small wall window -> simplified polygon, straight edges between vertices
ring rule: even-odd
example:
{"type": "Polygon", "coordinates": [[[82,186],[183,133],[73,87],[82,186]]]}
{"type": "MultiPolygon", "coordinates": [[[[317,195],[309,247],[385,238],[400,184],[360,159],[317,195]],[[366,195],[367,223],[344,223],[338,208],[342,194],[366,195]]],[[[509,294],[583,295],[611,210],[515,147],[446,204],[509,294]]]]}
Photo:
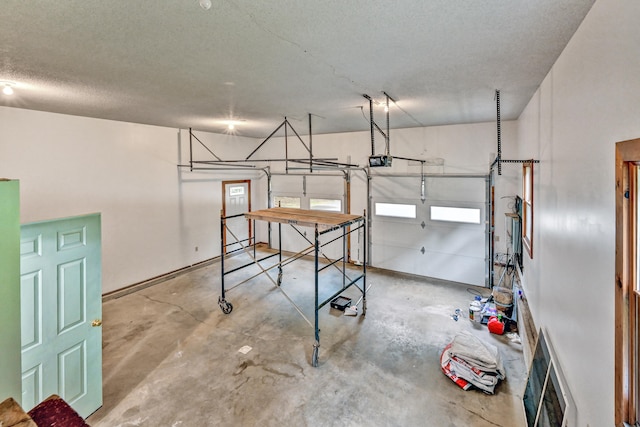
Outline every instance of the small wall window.
{"type": "Polygon", "coordinates": [[[464,223],[469,223],[480,224],[480,218],[481,210],[477,208],[465,208],[453,207],[431,206],[430,211],[430,220],[464,223]]]}
{"type": "Polygon", "coordinates": [[[534,202],[533,192],[534,176],[533,161],[530,161],[523,163],[523,186],[522,209],[522,220],[523,222],[522,237],[523,244],[530,257],[533,258],[533,223],[534,219],[533,212],[533,200],[534,202]]]}
{"type": "Polygon", "coordinates": [[[416,218],[416,205],[401,204],[385,203],[375,203],[375,215],[379,216],[383,216],[405,218],[416,218]]]}
{"type": "Polygon", "coordinates": [[[338,199],[311,198],[309,202],[310,208],[312,210],[317,210],[337,212],[342,212],[342,201],[338,199]]]}
{"type": "Polygon", "coordinates": [[[301,200],[299,197],[279,196],[274,196],[274,207],[293,208],[300,208],[301,204],[301,200]]]}

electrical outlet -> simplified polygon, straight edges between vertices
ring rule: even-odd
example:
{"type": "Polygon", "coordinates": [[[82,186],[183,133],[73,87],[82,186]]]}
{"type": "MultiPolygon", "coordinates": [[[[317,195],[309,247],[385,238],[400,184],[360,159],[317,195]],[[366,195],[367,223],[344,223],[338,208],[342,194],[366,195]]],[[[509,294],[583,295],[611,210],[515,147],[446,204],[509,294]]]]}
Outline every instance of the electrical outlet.
{"type": "Polygon", "coordinates": [[[496,242],[500,241],[500,237],[499,235],[495,235],[494,238],[494,239],[496,242]]]}
{"type": "Polygon", "coordinates": [[[198,252],[199,248],[198,246],[195,246],[195,252],[198,252]]]}

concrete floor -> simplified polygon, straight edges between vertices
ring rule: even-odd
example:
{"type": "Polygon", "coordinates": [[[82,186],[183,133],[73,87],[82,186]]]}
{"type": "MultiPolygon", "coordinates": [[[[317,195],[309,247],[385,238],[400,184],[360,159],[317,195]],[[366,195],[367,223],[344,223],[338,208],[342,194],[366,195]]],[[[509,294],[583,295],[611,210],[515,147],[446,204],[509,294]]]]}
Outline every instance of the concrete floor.
{"type": "MultiPolygon", "coordinates": [[[[220,292],[220,263],[214,263],[103,304],[103,356],[104,406],[87,419],[91,426],[397,426],[525,426],[521,402],[526,375],[521,345],[495,335],[465,318],[455,321],[450,316],[457,307],[466,312],[474,290],[489,294],[485,289],[368,269],[367,283],[372,285],[367,297],[367,316],[348,317],[326,306],[320,311],[319,367],[311,367],[313,330],[264,275],[229,292],[226,299],[233,304],[233,312],[225,316],[216,303],[220,292]],[[499,346],[508,378],[498,384],[495,395],[488,395],[476,390],[462,391],[440,371],[439,358],[444,346],[460,331],[469,330],[482,339],[499,346]],[[253,348],[246,355],[238,351],[245,345],[253,348]]],[[[285,267],[282,286],[313,320],[313,262],[301,260],[285,267]]],[[[329,283],[336,270],[329,268],[321,275],[322,283],[329,283]]],[[[351,289],[346,293],[358,300],[357,290],[351,289]]],[[[246,268],[237,277],[252,274],[246,268]]],[[[233,263],[241,262],[241,257],[234,257],[233,263]]]]}

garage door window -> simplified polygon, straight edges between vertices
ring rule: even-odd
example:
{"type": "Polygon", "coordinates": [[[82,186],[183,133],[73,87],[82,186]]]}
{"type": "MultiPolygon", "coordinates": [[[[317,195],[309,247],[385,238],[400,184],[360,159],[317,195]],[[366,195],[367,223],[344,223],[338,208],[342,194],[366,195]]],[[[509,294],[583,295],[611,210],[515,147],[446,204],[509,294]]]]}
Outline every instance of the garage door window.
{"type": "Polygon", "coordinates": [[[279,196],[274,196],[274,207],[291,208],[300,208],[301,204],[300,205],[301,200],[299,197],[279,196]]]}
{"type": "Polygon", "coordinates": [[[317,210],[337,212],[342,212],[341,200],[337,199],[312,198],[311,198],[309,201],[310,209],[313,210],[317,210]]]}
{"type": "Polygon", "coordinates": [[[431,206],[430,211],[430,220],[464,223],[480,224],[480,209],[474,208],[444,207],[445,206],[431,206]]]}
{"type": "Polygon", "coordinates": [[[375,203],[375,215],[380,216],[394,217],[405,218],[416,218],[416,205],[403,204],[383,203],[375,203]]]}

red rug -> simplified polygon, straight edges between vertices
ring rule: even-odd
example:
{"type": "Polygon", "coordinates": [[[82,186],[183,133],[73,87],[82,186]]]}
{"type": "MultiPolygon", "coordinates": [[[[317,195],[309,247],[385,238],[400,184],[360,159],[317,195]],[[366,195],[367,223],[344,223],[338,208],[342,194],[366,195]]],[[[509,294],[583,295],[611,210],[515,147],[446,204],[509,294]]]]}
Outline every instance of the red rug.
{"type": "Polygon", "coordinates": [[[32,409],[28,413],[31,417],[38,427],[90,427],[85,422],[83,418],[61,398],[56,395],[52,395],[32,409]]]}

